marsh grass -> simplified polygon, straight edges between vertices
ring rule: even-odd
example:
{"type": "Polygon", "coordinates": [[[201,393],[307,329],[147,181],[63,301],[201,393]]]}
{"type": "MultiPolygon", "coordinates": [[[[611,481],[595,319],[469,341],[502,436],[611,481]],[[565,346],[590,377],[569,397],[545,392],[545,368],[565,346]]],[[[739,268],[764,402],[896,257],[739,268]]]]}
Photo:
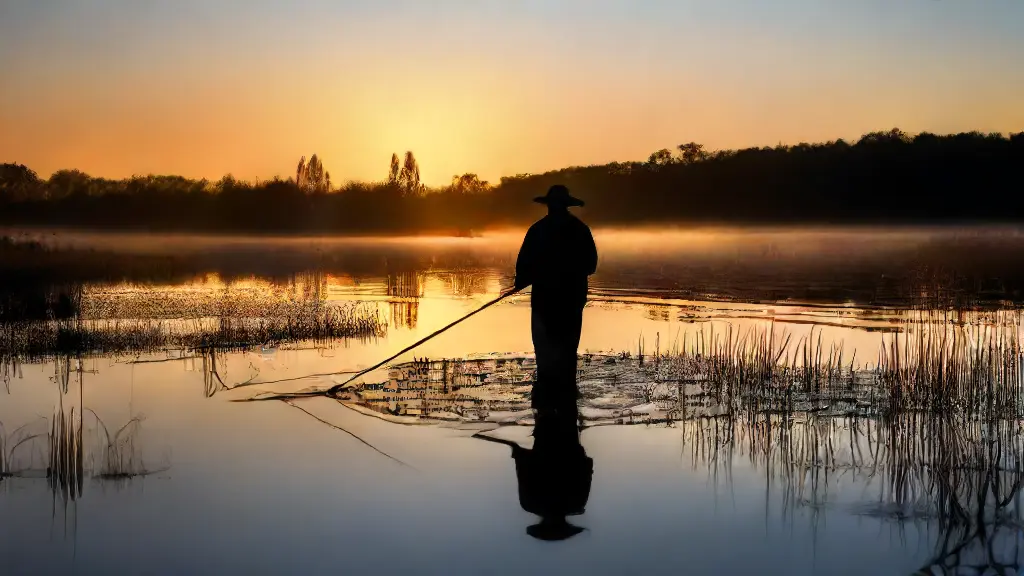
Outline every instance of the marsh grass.
{"type": "Polygon", "coordinates": [[[139,416],[132,417],[129,421],[112,433],[102,420],[91,410],[86,409],[94,417],[98,429],[101,433],[99,437],[99,460],[95,465],[94,477],[105,480],[124,480],[152,474],[165,469],[156,470],[148,468],[143,459],[139,440],[143,419],[139,416]]]}
{"type": "MultiPolygon", "coordinates": [[[[773,323],[741,331],[732,327],[687,333],[663,347],[659,335],[651,348],[641,337],[634,350],[617,354],[581,354],[576,374],[584,404],[591,401],[599,415],[592,418],[618,420],[621,423],[660,423],[702,416],[806,413],[867,417],[925,411],[939,414],[994,418],[1024,417],[1024,397],[1022,397],[1021,311],[914,313],[887,333],[878,333],[879,351],[874,364],[862,364],[856,351],[849,352],[843,342],[827,342],[820,327],[797,337],[773,323]]],[[[414,373],[402,387],[403,400],[422,400],[427,409],[474,400],[459,391],[466,386],[482,383],[474,380],[481,367],[475,365],[471,384],[459,383],[468,364],[485,362],[478,359],[415,360],[391,366],[414,373]]],[[[501,367],[509,365],[509,359],[494,358],[487,381],[516,397],[505,407],[511,410],[526,410],[529,393],[512,391],[535,384],[536,372],[524,367],[522,378],[502,378],[501,367]]],[[[292,393],[265,392],[249,400],[279,400],[334,395],[338,390],[315,390],[292,393]]],[[[223,388],[213,377],[206,379],[209,391],[223,388]]],[[[476,399],[493,407],[502,403],[496,398],[476,399]]],[[[524,357],[511,358],[522,369],[524,357]]],[[[215,369],[215,356],[207,364],[215,369]]]]}
{"type": "Polygon", "coordinates": [[[73,407],[67,413],[61,408],[53,415],[49,437],[49,453],[47,471],[47,478],[54,495],[59,497],[65,502],[77,500],[82,494],[83,484],[85,476],[84,465],[83,422],[81,412],[76,413],[73,407]]]}
{"type": "Polygon", "coordinates": [[[84,482],[87,478],[107,482],[121,483],[167,470],[169,466],[150,468],[143,459],[139,438],[143,419],[137,416],[132,418],[118,429],[111,431],[95,412],[87,408],[83,411],[72,408],[66,412],[62,409],[56,411],[51,421],[49,432],[46,436],[49,450],[48,454],[46,476],[54,496],[66,502],[77,500],[82,496],[84,482]],[[91,431],[86,431],[82,413],[89,413],[95,421],[95,443],[91,431]]]}
{"type": "Polygon", "coordinates": [[[27,423],[9,432],[0,421],[0,480],[25,471],[16,458],[22,451],[31,448],[33,441],[46,437],[46,432],[35,433],[31,431],[35,423],[27,423]]]}
{"type": "Polygon", "coordinates": [[[674,424],[681,429],[684,447],[693,469],[705,469],[717,485],[732,486],[732,467],[740,461],[760,472],[766,481],[766,508],[776,509],[783,521],[794,521],[799,510],[809,511],[808,518],[814,530],[828,510],[843,509],[853,514],[895,524],[900,538],[905,538],[905,527],[913,526],[933,543],[930,557],[920,573],[925,574],[968,568],[982,574],[1020,568],[1019,536],[1024,526],[1021,491],[1024,480],[1024,431],[1016,420],[967,418],[918,411],[889,418],[824,417],[803,413],[789,415],[767,414],[738,418],[733,415],[689,419],[674,424]],[[850,502],[850,494],[862,495],[850,502]]]}
{"type": "Polygon", "coordinates": [[[908,410],[953,411],[972,413],[983,412],[994,416],[1007,417],[1021,416],[1022,406],[1022,367],[1024,363],[1024,349],[1021,345],[1021,317],[1019,313],[990,313],[968,317],[963,314],[925,312],[911,324],[902,339],[898,333],[881,347],[876,375],[881,388],[887,392],[887,402],[890,411],[908,410]]]}
{"type": "Polygon", "coordinates": [[[850,391],[856,380],[855,356],[846,357],[842,343],[824,345],[820,330],[794,342],[791,333],[777,331],[773,322],[768,328],[752,328],[742,332],[729,326],[725,331],[700,331],[693,335],[687,334],[663,352],[658,342],[654,355],[647,354],[642,341],[638,344],[637,361],[646,382],[676,385],[678,401],[704,400],[724,407],[729,410],[781,412],[792,411],[797,393],[804,400],[823,400],[850,391]],[[695,398],[686,398],[681,387],[683,383],[696,385],[695,398]]]}
{"type": "Polygon", "coordinates": [[[635,358],[638,380],[621,384],[634,389],[638,398],[646,402],[658,400],[676,406],[669,413],[676,418],[705,415],[710,406],[721,412],[751,414],[825,411],[850,415],[894,414],[917,411],[1003,418],[1024,417],[1024,371],[1024,349],[1021,344],[1021,312],[1014,311],[976,313],[962,312],[923,312],[907,320],[893,334],[881,335],[876,365],[857,364],[856,354],[847,354],[842,343],[825,343],[819,329],[795,341],[789,333],[776,331],[774,327],[702,332],[685,336],[663,351],[658,344],[653,354],[639,341],[635,358]]]}
{"type": "Polygon", "coordinates": [[[381,337],[386,333],[386,324],[375,307],[360,305],[327,305],[320,307],[294,307],[291,314],[260,317],[232,317],[153,320],[84,320],[76,318],[8,323],[0,323],[0,375],[5,381],[16,372],[20,362],[45,360],[53,357],[96,354],[115,355],[135,355],[171,349],[194,351],[213,349],[222,350],[241,350],[263,345],[271,346],[302,341],[311,341],[315,346],[326,347],[337,341],[353,338],[365,339],[381,337]]]}

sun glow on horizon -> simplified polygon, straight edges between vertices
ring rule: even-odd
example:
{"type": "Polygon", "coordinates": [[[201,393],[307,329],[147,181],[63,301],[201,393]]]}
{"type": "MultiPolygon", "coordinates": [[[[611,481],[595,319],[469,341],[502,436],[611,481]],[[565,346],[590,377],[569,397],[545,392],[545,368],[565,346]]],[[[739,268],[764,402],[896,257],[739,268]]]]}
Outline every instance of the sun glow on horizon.
{"type": "Polygon", "coordinates": [[[448,185],[453,175],[470,172],[495,183],[503,176],[615,161],[643,160],[654,150],[696,140],[711,150],[859,138],[863,133],[897,126],[908,132],[1024,131],[1024,69],[1017,65],[1024,43],[1013,23],[1024,22],[1024,3],[973,4],[913,2],[882,8],[871,3],[827,4],[788,0],[767,4],[749,0],[725,3],[649,1],[468,3],[446,0],[428,5],[386,0],[371,5],[300,0],[286,5],[184,0],[174,5],[110,0],[100,5],[25,3],[4,7],[0,25],[0,72],[6,80],[0,99],[0,162],[22,162],[44,177],[58,169],[76,168],[95,176],[121,178],[139,174],[172,174],[215,180],[228,173],[245,180],[292,176],[299,156],[319,155],[335,182],[384,180],[392,153],[414,152],[425,184],[448,185]]]}

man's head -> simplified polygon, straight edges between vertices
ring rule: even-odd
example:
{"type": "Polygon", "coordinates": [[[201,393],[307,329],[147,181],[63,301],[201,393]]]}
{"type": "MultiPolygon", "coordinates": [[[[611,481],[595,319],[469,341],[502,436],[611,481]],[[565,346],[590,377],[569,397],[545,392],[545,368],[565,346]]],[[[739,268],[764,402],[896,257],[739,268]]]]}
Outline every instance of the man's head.
{"type": "Polygon", "coordinates": [[[549,213],[559,211],[565,211],[572,206],[585,206],[583,201],[570,195],[568,188],[560,183],[551,187],[545,196],[535,197],[534,201],[548,206],[549,213]]]}

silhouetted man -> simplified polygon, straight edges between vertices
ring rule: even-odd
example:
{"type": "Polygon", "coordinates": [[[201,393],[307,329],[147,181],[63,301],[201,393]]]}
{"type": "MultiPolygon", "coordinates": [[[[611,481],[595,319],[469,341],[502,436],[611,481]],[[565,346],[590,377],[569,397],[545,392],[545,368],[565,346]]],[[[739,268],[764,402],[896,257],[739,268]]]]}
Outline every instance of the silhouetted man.
{"type": "Polygon", "coordinates": [[[531,226],[526,235],[518,256],[516,267],[515,290],[532,285],[532,333],[537,365],[537,376],[532,395],[532,405],[537,414],[535,431],[548,426],[576,426],[578,392],[576,386],[577,353],[582,327],[582,314],[587,298],[588,276],[595,272],[597,263],[596,247],[589,227],[569,212],[570,206],[583,206],[584,202],[571,196],[565,186],[557,185],[550,188],[546,196],[535,198],[536,202],[547,205],[549,214],[531,226]]]}

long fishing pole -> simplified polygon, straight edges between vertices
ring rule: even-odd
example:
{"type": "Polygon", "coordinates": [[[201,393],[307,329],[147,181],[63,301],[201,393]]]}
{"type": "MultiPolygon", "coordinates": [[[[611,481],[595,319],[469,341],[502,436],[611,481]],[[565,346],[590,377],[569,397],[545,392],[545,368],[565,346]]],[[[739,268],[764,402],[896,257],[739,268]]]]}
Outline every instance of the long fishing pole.
{"type": "Polygon", "coordinates": [[[510,296],[517,293],[523,289],[519,288],[514,288],[509,291],[502,294],[498,297],[486,303],[479,308],[441,328],[435,331],[391,356],[381,361],[376,364],[358,372],[353,375],[345,381],[330,388],[327,393],[329,396],[333,396],[343,389],[349,384],[358,378],[383,366],[435,337],[459,324],[510,296]]]}

